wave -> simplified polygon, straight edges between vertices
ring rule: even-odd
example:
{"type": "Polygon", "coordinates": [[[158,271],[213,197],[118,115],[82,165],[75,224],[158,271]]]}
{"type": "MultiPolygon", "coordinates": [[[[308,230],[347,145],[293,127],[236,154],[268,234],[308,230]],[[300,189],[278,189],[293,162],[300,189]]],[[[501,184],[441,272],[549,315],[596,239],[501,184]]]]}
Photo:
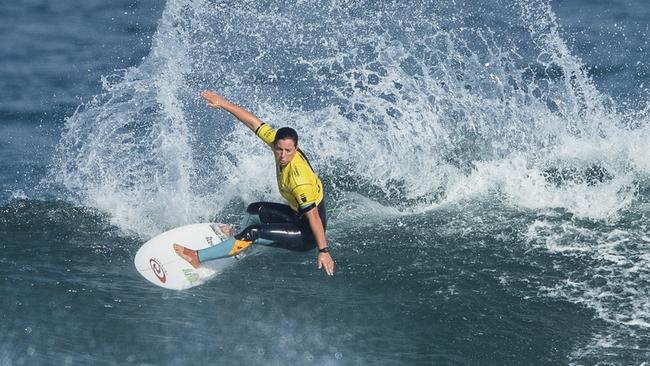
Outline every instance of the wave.
{"type": "Polygon", "coordinates": [[[271,154],[229,115],[206,108],[197,95],[204,88],[214,89],[247,107],[273,126],[292,125],[300,131],[302,144],[334,196],[355,192],[383,205],[409,212],[486,194],[501,193],[514,205],[529,207],[561,207],[582,217],[603,218],[625,209],[636,199],[638,182],[650,173],[645,147],[650,142],[649,111],[623,111],[610,97],[598,91],[580,59],[572,54],[560,34],[558,21],[547,1],[498,2],[482,9],[468,3],[462,16],[455,13],[457,2],[403,4],[398,2],[302,3],[290,7],[246,1],[226,7],[216,1],[169,1],[159,22],[151,51],[142,64],[104,78],[104,92],[68,118],[49,182],[64,187],[72,198],[109,213],[116,226],[148,236],[168,227],[219,217],[232,205],[259,199],[280,199],[275,191],[271,154]],[[570,173],[554,178],[548,172],[584,171],[595,166],[608,177],[596,182],[570,173]]]}
{"type": "Polygon", "coordinates": [[[239,214],[248,201],[281,199],[275,186],[272,156],[259,140],[226,113],[207,109],[197,95],[203,89],[214,89],[246,107],[274,126],[292,125],[301,133],[301,145],[327,185],[336,222],[421,214],[440,206],[492,197],[511,206],[541,212],[521,241],[571,260],[559,270],[560,281],[539,287],[540,296],[557,297],[592,308],[599,318],[620,328],[594,335],[593,343],[576,351],[575,360],[619,343],[631,349],[647,340],[640,335],[648,327],[648,293],[634,288],[639,283],[647,283],[647,235],[643,236],[649,193],[650,106],[630,110],[597,88],[584,61],[570,52],[549,2],[537,0],[475,4],[458,1],[418,2],[302,2],[296,3],[243,1],[228,5],[217,1],[168,0],[150,51],[143,63],[103,78],[103,93],[68,117],[47,184],[62,190],[61,197],[105,213],[113,226],[145,238],[171,227],[204,220],[228,221],[239,214]],[[621,229],[609,224],[624,222],[629,216],[642,215],[632,226],[621,229]],[[574,262],[590,264],[575,268],[574,262]]]}

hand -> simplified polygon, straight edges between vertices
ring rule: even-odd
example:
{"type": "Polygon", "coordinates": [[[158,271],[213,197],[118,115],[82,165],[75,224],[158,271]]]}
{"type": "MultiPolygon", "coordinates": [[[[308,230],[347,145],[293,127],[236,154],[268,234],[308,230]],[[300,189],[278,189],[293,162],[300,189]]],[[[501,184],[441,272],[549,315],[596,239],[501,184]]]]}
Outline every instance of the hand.
{"type": "Polygon", "coordinates": [[[334,273],[334,262],[330,254],[328,253],[319,253],[318,258],[318,269],[324,269],[324,270],[327,274],[328,275],[332,276],[334,273]]]}
{"type": "Polygon", "coordinates": [[[206,104],[210,107],[220,109],[224,107],[224,105],[227,101],[225,98],[220,95],[208,90],[206,90],[201,93],[201,95],[208,103],[206,104]]]}

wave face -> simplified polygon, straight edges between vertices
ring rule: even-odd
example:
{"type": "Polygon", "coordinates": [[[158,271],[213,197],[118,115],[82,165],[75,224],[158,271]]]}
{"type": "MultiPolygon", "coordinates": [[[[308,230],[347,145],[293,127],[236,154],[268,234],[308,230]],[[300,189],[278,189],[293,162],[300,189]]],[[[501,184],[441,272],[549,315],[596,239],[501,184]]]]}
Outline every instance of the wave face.
{"type": "MultiPolygon", "coordinates": [[[[125,232],[145,238],[175,226],[205,220],[227,221],[240,214],[245,204],[255,200],[280,200],[275,184],[272,154],[229,114],[207,108],[198,96],[202,89],[213,89],[256,113],[262,120],[276,127],[291,125],[299,131],[302,146],[324,181],[331,198],[334,223],[353,232],[348,236],[338,233],[341,242],[356,242],[363,236],[346,222],[371,217],[377,225],[415,214],[414,222],[429,222],[425,218],[488,201],[487,211],[472,211],[493,219],[480,224],[462,215],[469,229],[484,230],[500,243],[500,228],[522,220],[507,245],[520,247],[520,265],[540,250],[557,272],[542,275],[495,269],[504,288],[514,283],[534,290],[534,296],[563,300],[591,309],[607,326],[572,352],[574,362],[597,360],[613,348],[638,349],[648,340],[650,289],[647,225],[650,179],[650,109],[637,100],[626,103],[597,87],[592,66],[597,60],[585,61],[571,52],[549,2],[535,0],[482,4],[466,1],[407,2],[393,1],[318,2],[242,1],[234,4],[217,1],[169,0],[159,22],[151,51],[141,64],[103,78],[104,91],[68,118],[47,183],[63,189],[65,197],[106,213],[112,223],[125,232]],[[487,215],[494,206],[504,210],[504,214],[487,215]]],[[[427,242],[436,239],[435,230],[421,223],[405,229],[430,232],[427,242]]]]}
{"type": "Polygon", "coordinates": [[[85,203],[111,213],[118,225],[140,232],[153,233],[163,228],[212,216],[235,198],[247,201],[262,194],[275,197],[269,153],[229,115],[207,109],[196,95],[204,88],[214,89],[247,107],[275,126],[292,125],[300,131],[302,144],[334,191],[363,192],[373,200],[404,209],[459,200],[498,191],[515,205],[532,208],[561,207],[582,217],[604,218],[631,204],[640,177],[647,177],[650,167],[645,148],[649,140],[647,111],[619,111],[613,100],[596,89],[581,60],[571,54],[559,33],[556,19],[548,3],[532,1],[476,9],[467,4],[447,3],[412,5],[393,3],[318,4],[304,3],[289,7],[276,3],[261,5],[250,1],[231,6],[213,2],[169,1],[162,17],[150,55],[139,65],[104,80],[105,92],[68,119],[53,177],[85,203]],[[461,16],[454,11],[460,7],[466,10],[461,16]]]}

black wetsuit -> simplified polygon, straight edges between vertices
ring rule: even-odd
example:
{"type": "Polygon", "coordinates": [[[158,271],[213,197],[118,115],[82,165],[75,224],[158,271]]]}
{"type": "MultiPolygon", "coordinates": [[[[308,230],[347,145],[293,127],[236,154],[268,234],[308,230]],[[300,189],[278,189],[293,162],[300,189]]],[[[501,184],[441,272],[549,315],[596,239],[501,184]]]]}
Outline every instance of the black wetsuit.
{"type": "MultiPolygon", "coordinates": [[[[316,240],[310,226],[309,221],[305,215],[294,211],[287,205],[270,202],[256,202],[248,205],[247,212],[250,215],[257,215],[261,223],[251,225],[243,229],[235,238],[241,240],[250,240],[265,239],[273,242],[270,246],[282,248],[297,251],[307,251],[316,248],[316,240]]],[[[320,218],[323,225],[323,229],[326,231],[327,217],[324,198],[317,207],[320,218]]]]}

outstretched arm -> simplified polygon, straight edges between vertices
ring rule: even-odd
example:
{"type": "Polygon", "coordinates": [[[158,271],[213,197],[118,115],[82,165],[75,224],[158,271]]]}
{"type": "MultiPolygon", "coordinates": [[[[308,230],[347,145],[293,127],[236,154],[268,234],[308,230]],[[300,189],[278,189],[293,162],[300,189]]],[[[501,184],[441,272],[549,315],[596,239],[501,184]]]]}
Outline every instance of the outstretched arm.
{"type": "MultiPolygon", "coordinates": [[[[322,249],[327,247],[324,228],[320,216],[316,207],[315,207],[305,213],[308,219],[311,230],[315,237],[318,248],[322,249]]],[[[318,267],[319,269],[323,268],[328,275],[334,275],[334,261],[329,253],[318,253],[318,267]]]]}
{"type": "Polygon", "coordinates": [[[201,95],[208,103],[206,104],[210,107],[218,109],[222,109],[230,113],[255,133],[259,127],[263,122],[253,114],[247,110],[229,101],[222,96],[211,91],[206,90],[201,93],[201,95]]]}

